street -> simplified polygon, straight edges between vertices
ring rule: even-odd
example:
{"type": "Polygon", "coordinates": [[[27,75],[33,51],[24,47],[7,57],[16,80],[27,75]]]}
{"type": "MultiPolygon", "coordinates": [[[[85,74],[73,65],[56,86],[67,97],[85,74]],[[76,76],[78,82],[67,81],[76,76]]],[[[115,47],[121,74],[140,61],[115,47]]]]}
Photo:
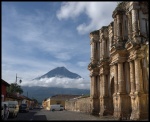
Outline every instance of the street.
{"type": "Polygon", "coordinates": [[[90,121],[95,120],[102,120],[99,117],[83,113],[79,112],[65,111],[67,110],[61,111],[54,111],[54,112],[42,109],[33,109],[35,110],[31,110],[27,113],[18,113],[18,114],[17,118],[8,118],[9,121],[18,121],[16,120],[20,121],[24,120],[28,121],[39,120],[92,120],[90,121]]]}

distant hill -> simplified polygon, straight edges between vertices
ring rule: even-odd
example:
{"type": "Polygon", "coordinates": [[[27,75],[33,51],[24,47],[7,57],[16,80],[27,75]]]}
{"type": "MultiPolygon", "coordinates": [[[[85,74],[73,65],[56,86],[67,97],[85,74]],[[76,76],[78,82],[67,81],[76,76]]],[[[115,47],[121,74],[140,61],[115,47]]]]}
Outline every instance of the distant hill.
{"type": "Polygon", "coordinates": [[[39,77],[32,79],[35,80],[40,80],[42,78],[46,78],[57,77],[62,78],[66,77],[67,78],[76,79],[81,78],[81,76],[75,73],[71,72],[67,69],[64,67],[58,67],[54,69],[39,77]]]}
{"type": "Polygon", "coordinates": [[[38,102],[42,103],[42,101],[46,98],[50,97],[57,94],[65,94],[76,95],[80,95],[85,94],[83,95],[88,95],[90,94],[90,90],[88,89],[84,89],[70,88],[66,88],[50,87],[44,87],[36,86],[30,87],[26,86],[22,86],[23,91],[24,91],[23,95],[27,96],[27,94],[29,98],[34,98],[38,100],[38,102]]]}

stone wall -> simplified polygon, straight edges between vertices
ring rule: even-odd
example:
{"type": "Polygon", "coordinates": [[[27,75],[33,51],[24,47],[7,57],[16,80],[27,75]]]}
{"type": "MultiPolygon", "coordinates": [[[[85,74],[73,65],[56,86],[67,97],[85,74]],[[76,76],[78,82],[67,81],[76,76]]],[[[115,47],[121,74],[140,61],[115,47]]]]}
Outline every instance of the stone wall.
{"type": "Polygon", "coordinates": [[[91,109],[90,101],[90,97],[85,97],[87,98],[80,98],[69,100],[65,102],[65,109],[71,111],[78,111],[88,113],[90,113],[91,109]]]}

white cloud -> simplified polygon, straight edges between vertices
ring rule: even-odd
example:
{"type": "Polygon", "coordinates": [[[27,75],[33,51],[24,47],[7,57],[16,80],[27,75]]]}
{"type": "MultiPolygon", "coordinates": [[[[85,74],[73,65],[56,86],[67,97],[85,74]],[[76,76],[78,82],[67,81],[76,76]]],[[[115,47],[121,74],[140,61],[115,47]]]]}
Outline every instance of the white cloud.
{"type": "Polygon", "coordinates": [[[63,52],[61,53],[57,53],[55,57],[64,61],[67,60],[71,59],[71,54],[70,56],[68,52],[63,52]]]}
{"type": "Polygon", "coordinates": [[[86,89],[90,89],[90,81],[87,81],[82,78],[77,79],[63,78],[51,77],[53,78],[43,78],[39,80],[35,80],[28,82],[30,81],[26,81],[22,82],[22,85],[25,86],[37,86],[50,87],[54,87],[69,88],[73,88],[86,89]]]}
{"type": "Polygon", "coordinates": [[[82,67],[88,66],[89,62],[85,61],[81,61],[76,64],[82,67]]]}
{"type": "Polygon", "coordinates": [[[75,16],[79,16],[79,14],[81,14],[85,8],[85,4],[87,3],[83,2],[79,2],[81,3],[77,2],[63,2],[61,7],[59,11],[57,12],[57,16],[59,20],[63,19],[67,19],[71,17],[72,18],[77,17],[75,16]]]}
{"type": "Polygon", "coordinates": [[[99,29],[103,26],[107,26],[113,19],[112,18],[112,13],[115,8],[117,4],[117,2],[65,2],[67,3],[63,3],[59,11],[57,11],[57,17],[59,20],[72,18],[79,17],[82,13],[86,14],[88,18],[90,18],[91,22],[90,20],[89,24],[84,22],[77,26],[77,31],[81,34],[89,33],[89,32],[94,30],[99,29]]]}

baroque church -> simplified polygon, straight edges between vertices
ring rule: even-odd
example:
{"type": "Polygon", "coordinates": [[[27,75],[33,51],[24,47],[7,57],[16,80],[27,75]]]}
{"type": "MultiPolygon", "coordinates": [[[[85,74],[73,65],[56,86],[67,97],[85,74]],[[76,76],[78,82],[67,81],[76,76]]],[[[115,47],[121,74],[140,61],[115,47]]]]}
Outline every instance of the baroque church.
{"type": "Polygon", "coordinates": [[[149,16],[148,9],[149,11],[148,2],[122,2],[118,4],[112,14],[113,20],[110,24],[101,28],[90,33],[91,61],[88,66],[90,73],[91,84],[90,91],[90,100],[92,108],[91,113],[96,114],[102,116],[112,115],[117,118],[127,117],[131,120],[136,120],[148,118],[149,94],[149,34],[149,30],[148,26],[149,22],[149,16]]]}

